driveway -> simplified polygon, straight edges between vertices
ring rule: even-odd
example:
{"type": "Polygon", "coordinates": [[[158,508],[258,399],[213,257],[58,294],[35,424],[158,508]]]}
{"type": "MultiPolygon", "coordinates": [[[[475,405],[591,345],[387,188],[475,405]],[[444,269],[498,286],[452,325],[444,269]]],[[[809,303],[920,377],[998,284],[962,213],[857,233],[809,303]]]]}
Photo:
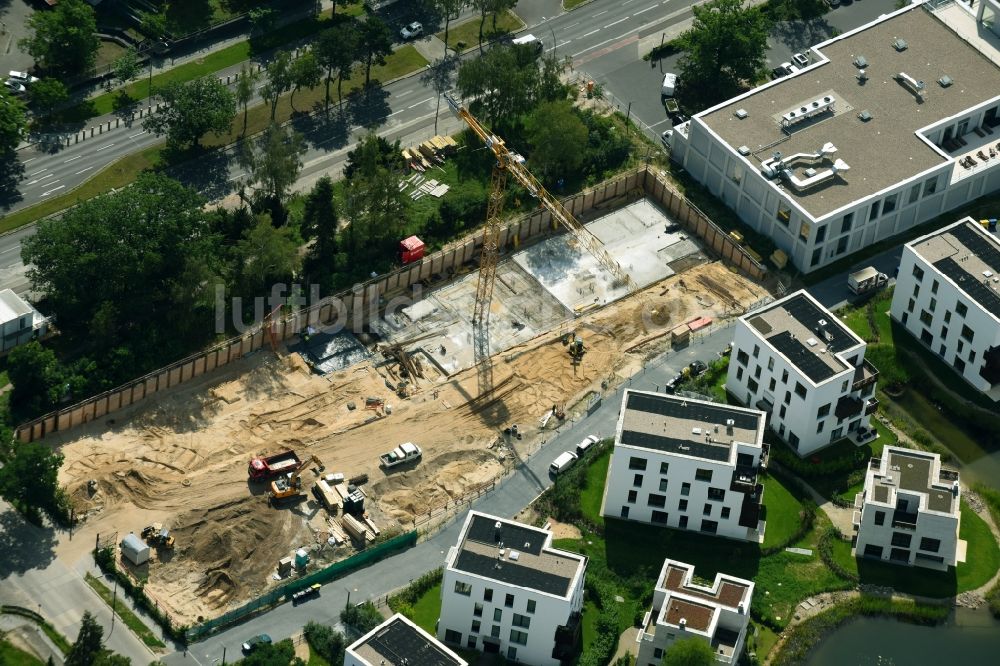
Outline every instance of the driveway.
{"type": "Polygon", "coordinates": [[[32,57],[18,48],[17,44],[20,39],[29,36],[30,31],[27,27],[27,20],[34,14],[35,10],[27,0],[0,0],[0,61],[4,70],[0,73],[6,77],[7,72],[11,70],[25,71],[31,68],[34,63],[32,57]]]}

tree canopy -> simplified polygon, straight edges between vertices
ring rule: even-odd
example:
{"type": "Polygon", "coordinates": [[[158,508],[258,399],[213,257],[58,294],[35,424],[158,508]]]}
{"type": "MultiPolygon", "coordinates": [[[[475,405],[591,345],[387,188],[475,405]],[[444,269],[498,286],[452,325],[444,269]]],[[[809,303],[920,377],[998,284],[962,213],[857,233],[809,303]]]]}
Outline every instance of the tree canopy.
{"type": "Polygon", "coordinates": [[[201,138],[210,131],[218,136],[229,131],[236,112],[236,100],[232,92],[214,76],[207,76],[184,83],[172,82],[157,91],[158,96],[167,103],[167,107],[154,114],[147,116],[143,123],[143,128],[157,135],[166,135],[168,146],[174,149],[199,146],[201,138]]]}
{"type": "Polygon", "coordinates": [[[589,136],[588,130],[568,99],[543,103],[528,116],[525,122],[526,137],[532,147],[530,165],[536,176],[548,182],[571,175],[583,164],[586,154],[586,148],[589,136]]]}
{"type": "Polygon", "coordinates": [[[359,49],[361,58],[365,64],[365,88],[370,84],[370,75],[373,64],[384,65],[386,56],[391,55],[394,38],[391,29],[379,16],[371,15],[359,25],[359,49]]]}
{"type": "Polygon", "coordinates": [[[68,100],[68,91],[65,85],[56,78],[46,77],[32,84],[28,90],[29,103],[35,111],[43,115],[51,113],[55,108],[68,100]]]}
{"type": "Polygon", "coordinates": [[[303,165],[302,157],[306,150],[303,137],[298,133],[273,123],[256,140],[245,142],[239,161],[250,172],[250,182],[257,187],[256,195],[253,199],[257,210],[268,209],[279,224],[283,224],[285,216],[283,205],[290,189],[297,179],[303,165]]]}
{"type": "Polygon", "coordinates": [[[88,611],[84,611],[78,636],[65,660],[66,666],[91,666],[98,656],[102,649],[103,628],[99,625],[93,615],[88,611]]]}
{"type": "Polygon", "coordinates": [[[319,65],[325,72],[325,107],[328,111],[330,99],[330,85],[332,78],[336,75],[337,81],[338,101],[342,98],[342,83],[345,78],[350,78],[351,72],[355,62],[359,47],[360,34],[357,20],[353,18],[334,28],[329,28],[320,33],[313,45],[313,49],[319,65]]]}
{"type": "Polygon", "coordinates": [[[666,651],[663,658],[662,666],[712,666],[714,662],[714,654],[710,645],[706,642],[698,638],[686,638],[674,642],[666,651]]]}
{"type": "Polygon", "coordinates": [[[746,0],[712,0],[705,5],[693,5],[694,21],[692,28],[679,38],[685,52],[680,61],[680,85],[678,93],[691,108],[703,108],[731,97],[756,81],[764,67],[770,21],[761,8],[745,6],[746,0]]]}
{"type": "Polygon", "coordinates": [[[26,22],[33,33],[19,42],[19,47],[28,52],[47,73],[60,74],[77,74],[86,72],[93,67],[101,40],[96,36],[97,28],[94,9],[83,0],[63,0],[52,10],[34,12],[26,22]]]}
{"type": "Polygon", "coordinates": [[[6,89],[0,89],[0,155],[15,149],[19,143],[27,122],[26,111],[22,102],[6,92],[6,89]]]}
{"type": "Polygon", "coordinates": [[[407,220],[410,199],[399,190],[398,181],[400,172],[397,168],[400,151],[398,141],[391,144],[374,134],[369,134],[361,141],[356,149],[348,154],[348,164],[345,168],[345,175],[350,169],[345,196],[345,214],[349,221],[346,233],[348,251],[353,260],[381,260],[391,255],[407,220]]]}
{"type": "Polygon", "coordinates": [[[49,446],[35,442],[31,443],[14,444],[13,455],[0,470],[0,496],[23,511],[30,517],[35,517],[41,509],[54,518],[60,518],[62,496],[57,478],[59,469],[63,460],[63,456],[54,452],[49,446]]]}
{"type": "Polygon", "coordinates": [[[324,292],[332,291],[334,276],[339,257],[338,231],[339,221],[335,204],[333,181],[327,176],[323,176],[306,196],[301,228],[303,238],[311,243],[304,262],[304,267],[308,281],[312,284],[318,284],[324,292]]]}

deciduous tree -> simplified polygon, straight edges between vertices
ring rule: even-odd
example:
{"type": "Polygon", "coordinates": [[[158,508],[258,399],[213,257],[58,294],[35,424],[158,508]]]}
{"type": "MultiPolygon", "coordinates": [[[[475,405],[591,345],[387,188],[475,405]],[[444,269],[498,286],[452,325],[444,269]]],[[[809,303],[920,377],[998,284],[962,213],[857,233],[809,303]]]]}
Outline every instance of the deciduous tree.
{"type": "Polygon", "coordinates": [[[277,105],[281,95],[290,90],[293,84],[291,55],[286,51],[278,51],[273,58],[267,65],[265,69],[267,77],[267,81],[261,89],[261,95],[271,106],[271,122],[275,120],[277,105]]]}
{"type": "Polygon", "coordinates": [[[490,49],[482,57],[465,61],[458,70],[456,85],[463,97],[472,100],[471,105],[474,112],[482,114],[485,120],[498,130],[510,128],[515,119],[530,111],[538,101],[542,79],[536,50],[530,46],[507,46],[490,49]]]}
{"type": "Polygon", "coordinates": [[[166,108],[148,116],[143,123],[143,128],[158,135],[166,135],[168,146],[172,148],[199,147],[202,136],[209,132],[220,135],[229,131],[236,112],[236,102],[233,93],[214,76],[207,76],[186,83],[172,82],[156,92],[167,104],[166,108]]]}
{"type": "Polygon", "coordinates": [[[138,54],[134,48],[129,48],[117,59],[112,64],[112,70],[120,85],[124,85],[133,79],[138,75],[141,66],[139,61],[138,54]]]}
{"type": "Polygon", "coordinates": [[[256,185],[258,195],[255,207],[258,210],[265,208],[269,210],[277,223],[283,224],[285,220],[284,201],[289,190],[296,180],[303,164],[302,157],[306,150],[302,136],[296,132],[288,130],[276,124],[272,123],[257,140],[246,143],[240,157],[240,164],[250,172],[250,184],[256,185]]]}
{"type": "Polygon", "coordinates": [[[299,90],[303,88],[312,88],[319,84],[322,72],[315,55],[312,51],[305,51],[300,57],[293,61],[290,72],[293,85],[290,98],[290,105],[294,112],[294,94],[299,90]]]}
{"type": "Polygon", "coordinates": [[[14,445],[14,454],[0,470],[0,494],[6,500],[24,511],[35,520],[39,511],[44,511],[53,516],[57,516],[61,496],[57,478],[59,469],[63,460],[63,456],[54,452],[49,446],[37,443],[23,443],[14,445]]]}
{"type": "Polygon", "coordinates": [[[385,57],[392,53],[393,35],[388,25],[378,16],[373,15],[360,23],[359,36],[359,51],[365,63],[365,87],[369,86],[372,64],[385,65],[385,57]]]}
{"type": "Polygon", "coordinates": [[[695,638],[688,638],[675,641],[666,651],[663,658],[662,666],[711,666],[714,662],[714,654],[709,644],[705,641],[695,638]]]}
{"type": "Polygon", "coordinates": [[[324,30],[318,37],[313,47],[318,63],[326,71],[325,84],[325,108],[329,111],[330,95],[330,84],[334,75],[337,79],[337,86],[338,102],[342,97],[342,83],[345,78],[350,78],[351,71],[357,59],[359,48],[359,31],[357,21],[353,18],[336,27],[324,30]]]}
{"type": "Polygon", "coordinates": [[[101,41],[96,35],[97,29],[94,9],[83,0],[63,0],[53,9],[33,13],[26,22],[33,33],[19,42],[20,48],[28,52],[43,69],[54,74],[76,74],[86,72],[93,67],[101,41]]]}
{"type": "Polygon", "coordinates": [[[588,137],[588,130],[568,100],[543,103],[528,116],[525,122],[526,137],[532,147],[530,160],[534,173],[546,181],[551,182],[555,179],[563,178],[577,170],[584,162],[588,137]]]}
{"type": "Polygon", "coordinates": [[[68,100],[68,90],[62,82],[54,78],[46,77],[32,84],[28,90],[29,103],[38,114],[45,116],[51,113],[55,108],[68,100]]]}
{"type": "Polygon", "coordinates": [[[256,88],[261,78],[260,72],[252,65],[243,64],[236,85],[235,95],[237,103],[242,106],[244,111],[242,134],[246,133],[248,117],[248,104],[253,98],[256,88]]]}
{"type": "Polygon", "coordinates": [[[468,0],[430,0],[430,4],[441,16],[445,22],[444,39],[446,54],[448,47],[448,41],[450,21],[457,18],[462,8],[468,4],[468,0]]]}
{"type": "Polygon", "coordinates": [[[306,197],[301,228],[304,240],[312,241],[304,261],[304,268],[310,282],[319,285],[324,290],[332,289],[339,249],[338,239],[339,221],[333,197],[334,191],[332,180],[327,176],[323,176],[316,184],[306,197]]]}
{"type": "MultiPolygon", "coordinates": [[[[353,257],[359,255],[368,259],[384,260],[396,243],[407,219],[409,198],[400,192],[398,185],[399,171],[392,168],[383,148],[384,139],[370,133],[359,145],[355,151],[354,167],[346,189],[345,211],[349,221],[347,232],[349,254],[353,257]]],[[[395,153],[399,154],[397,142],[395,153]]]]}
{"type": "Polygon", "coordinates": [[[0,88],[0,156],[15,149],[20,141],[26,126],[27,120],[24,104],[19,100],[7,93],[5,89],[0,88]]]}
{"type": "Polygon", "coordinates": [[[274,227],[268,214],[259,214],[255,224],[238,244],[236,250],[239,266],[241,289],[243,294],[261,296],[270,292],[271,286],[277,283],[290,284],[301,265],[298,249],[300,240],[291,226],[274,227]]]}
{"type": "Polygon", "coordinates": [[[101,651],[102,647],[103,629],[89,611],[84,611],[78,636],[64,662],[68,666],[91,666],[101,651]]]}

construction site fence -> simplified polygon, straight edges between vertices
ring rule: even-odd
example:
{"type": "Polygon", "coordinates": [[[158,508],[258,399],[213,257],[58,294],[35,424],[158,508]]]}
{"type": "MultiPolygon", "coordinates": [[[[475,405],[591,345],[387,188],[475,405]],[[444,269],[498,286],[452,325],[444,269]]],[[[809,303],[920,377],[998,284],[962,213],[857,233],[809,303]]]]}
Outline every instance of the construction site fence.
{"type": "MultiPolygon", "coordinates": [[[[418,261],[273,320],[268,326],[258,323],[242,334],[123,385],[68,407],[44,415],[17,427],[15,435],[19,441],[30,442],[101,419],[159,393],[228,365],[264,347],[271,337],[276,343],[294,337],[308,326],[319,328],[339,324],[356,333],[361,332],[368,321],[377,317],[387,295],[404,293],[416,284],[429,284],[476,260],[482,245],[482,231],[452,243],[418,261]]],[[[645,196],[655,201],[689,232],[700,238],[705,248],[751,279],[762,280],[768,271],[736,242],[672,186],[654,166],[642,165],[566,199],[562,203],[574,216],[581,217],[598,210],[611,208],[645,196]]],[[[540,209],[503,225],[499,235],[502,250],[512,251],[525,242],[558,231],[558,226],[547,210],[540,209]]]]}
{"type": "Polygon", "coordinates": [[[218,617],[204,622],[189,629],[185,635],[189,643],[198,640],[220,629],[237,623],[290,598],[293,593],[315,584],[324,584],[360,569],[397,552],[414,546],[417,541],[417,532],[413,530],[366,548],[362,551],[346,559],[334,563],[324,568],[289,582],[247,603],[218,617]]]}

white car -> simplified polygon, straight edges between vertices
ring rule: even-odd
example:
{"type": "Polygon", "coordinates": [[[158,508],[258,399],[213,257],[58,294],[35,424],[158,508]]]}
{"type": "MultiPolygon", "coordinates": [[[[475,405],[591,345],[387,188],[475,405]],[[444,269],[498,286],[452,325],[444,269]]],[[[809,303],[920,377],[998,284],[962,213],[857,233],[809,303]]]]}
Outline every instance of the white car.
{"type": "Polygon", "coordinates": [[[25,93],[26,89],[24,85],[13,79],[9,79],[4,82],[5,88],[11,93],[16,95],[25,93]]]}
{"type": "Polygon", "coordinates": [[[21,84],[31,84],[40,80],[36,77],[32,76],[26,72],[10,71],[9,74],[9,79],[17,82],[21,84]]]}
{"type": "Polygon", "coordinates": [[[550,465],[549,470],[550,475],[555,476],[559,475],[571,466],[578,460],[578,456],[574,453],[570,451],[562,452],[550,465]]]}
{"type": "Polygon", "coordinates": [[[408,40],[416,38],[423,34],[423,28],[421,23],[417,22],[412,22],[412,23],[404,27],[400,31],[400,35],[403,40],[408,40]]]}
{"type": "Polygon", "coordinates": [[[669,150],[671,147],[672,138],[674,133],[674,129],[669,129],[662,132],[661,137],[661,141],[665,147],[669,150]]]}
{"type": "Polygon", "coordinates": [[[676,87],[678,80],[678,76],[674,73],[668,72],[664,74],[661,86],[661,96],[668,97],[674,97],[676,87]]]}
{"type": "Polygon", "coordinates": [[[795,53],[792,57],[792,62],[800,69],[807,67],[809,64],[809,60],[808,56],[802,53],[795,53]]]}
{"type": "Polygon", "coordinates": [[[584,440],[577,445],[576,452],[578,457],[582,457],[588,449],[599,441],[599,438],[595,435],[588,435],[584,440]]]}

